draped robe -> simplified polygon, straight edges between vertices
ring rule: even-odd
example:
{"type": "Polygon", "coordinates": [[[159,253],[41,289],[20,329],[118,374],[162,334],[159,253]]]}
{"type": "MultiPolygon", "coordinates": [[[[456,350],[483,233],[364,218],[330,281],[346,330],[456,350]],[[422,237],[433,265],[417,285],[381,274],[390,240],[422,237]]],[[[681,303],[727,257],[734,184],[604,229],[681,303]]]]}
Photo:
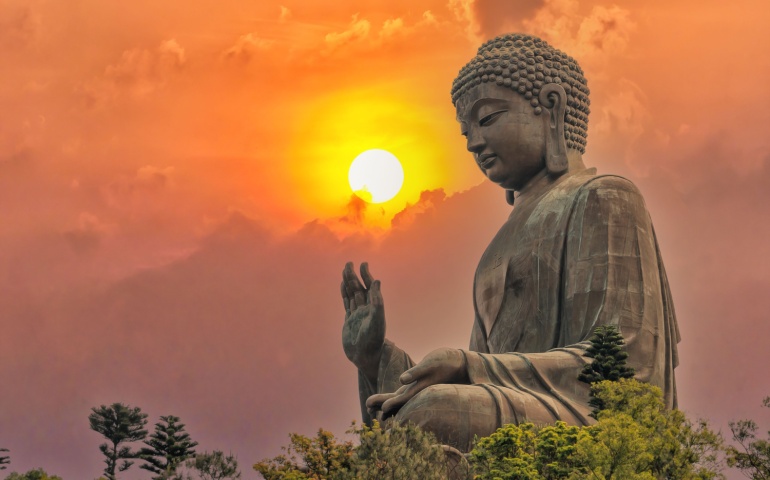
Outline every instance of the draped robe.
{"type": "MultiPolygon", "coordinates": [[[[542,174],[521,191],[512,212],[482,256],[475,275],[474,288],[475,317],[468,351],[464,351],[470,385],[436,385],[423,390],[402,407],[395,419],[414,422],[435,433],[441,441],[467,451],[472,445],[473,435],[486,436],[504,424],[529,422],[545,424],[561,420],[573,425],[591,424],[588,385],[576,379],[588,360],[584,355],[595,327],[616,324],[625,339],[629,365],[635,369],[635,379],[661,387],[668,407],[676,407],[674,368],[678,363],[677,350],[679,335],[666,275],[650,218],[638,189],[629,181],[619,176],[597,176],[594,170],[579,169],[554,179],[542,174]]],[[[359,389],[364,421],[372,421],[363,402],[374,393],[393,392],[401,386],[397,377],[415,364],[407,354],[386,339],[376,385],[359,373],[359,389]]]]}

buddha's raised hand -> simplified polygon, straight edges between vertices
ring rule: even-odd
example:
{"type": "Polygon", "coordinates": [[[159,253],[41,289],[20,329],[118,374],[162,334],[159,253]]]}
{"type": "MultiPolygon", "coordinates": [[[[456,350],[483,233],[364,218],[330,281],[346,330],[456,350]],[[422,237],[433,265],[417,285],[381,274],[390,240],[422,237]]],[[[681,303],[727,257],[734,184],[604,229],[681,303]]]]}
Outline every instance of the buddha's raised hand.
{"type": "Polygon", "coordinates": [[[342,334],[343,348],[348,359],[365,375],[373,381],[377,379],[377,372],[385,337],[385,320],[384,309],[379,280],[374,280],[369,271],[367,263],[362,263],[360,269],[363,285],[354,271],[352,262],[348,262],[342,272],[343,280],[341,286],[341,292],[345,310],[345,319],[342,334]]]}

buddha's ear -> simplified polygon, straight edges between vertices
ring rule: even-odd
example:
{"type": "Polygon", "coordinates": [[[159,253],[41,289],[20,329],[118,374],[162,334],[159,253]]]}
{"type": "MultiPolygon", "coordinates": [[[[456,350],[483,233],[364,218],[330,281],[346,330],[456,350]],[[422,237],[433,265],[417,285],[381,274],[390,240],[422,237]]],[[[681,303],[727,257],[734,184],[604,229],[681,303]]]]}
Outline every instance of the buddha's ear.
{"type": "Polygon", "coordinates": [[[561,85],[551,83],[543,86],[539,93],[538,100],[544,109],[545,137],[545,162],[548,173],[554,176],[560,175],[566,172],[568,168],[566,141],[564,135],[564,127],[567,98],[566,92],[561,85]]]}

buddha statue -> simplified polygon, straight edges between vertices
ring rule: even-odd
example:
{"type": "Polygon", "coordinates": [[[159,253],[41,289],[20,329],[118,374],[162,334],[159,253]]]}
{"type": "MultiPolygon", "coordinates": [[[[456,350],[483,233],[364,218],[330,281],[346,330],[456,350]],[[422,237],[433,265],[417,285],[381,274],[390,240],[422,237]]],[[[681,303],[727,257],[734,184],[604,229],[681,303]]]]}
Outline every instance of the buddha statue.
{"type": "Polygon", "coordinates": [[[481,257],[475,275],[473,294],[475,317],[468,349],[439,348],[417,363],[385,336],[384,304],[379,281],[372,276],[366,263],[361,265],[359,278],[350,262],[344,267],[341,292],[346,313],[342,337],[345,354],[357,368],[363,420],[370,423],[374,418],[414,423],[434,433],[442,443],[466,452],[472,447],[474,436],[488,436],[504,424],[530,422],[543,425],[561,421],[578,426],[592,423],[589,386],[577,379],[588,359],[584,354],[595,328],[615,324],[625,339],[629,365],[635,369],[635,379],[659,386],[669,407],[676,407],[675,377],[679,335],[667,279],[650,217],[639,190],[627,179],[613,175],[600,175],[584,166],[590,93],[578,62],[537,37],[510,33],[485,42],[453,82],[452,97],[462,134],[478,168],[492,182],[503,188],[512,211],[481,257]]]}

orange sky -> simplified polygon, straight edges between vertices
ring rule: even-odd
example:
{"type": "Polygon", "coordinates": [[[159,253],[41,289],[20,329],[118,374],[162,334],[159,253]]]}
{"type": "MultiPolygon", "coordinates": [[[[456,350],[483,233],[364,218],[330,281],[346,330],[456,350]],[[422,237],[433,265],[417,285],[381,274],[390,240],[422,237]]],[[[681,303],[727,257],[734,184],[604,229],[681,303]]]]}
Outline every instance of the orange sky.
{"type": "MultiPolygon", "coordinates": [[[[755,407],[770,390],[767,380],[770,241],[770,107],[769,7],[762,1],[465,0],[349,2],[197,0],[193,1],[0,0],[0,386],[0,447],[11,448],[13,470],[42,466],[66,479],[95,478],[101,469],[97,436],[87,429],[89,407],[118,400],[143,407],[151,416],[178,414],[204,450],[221,449],[237,452],[248,478],[251,463],[277,453],[290,431],[309,433],[321,426],[341,433],[357,413],[355,373],[340,349],[341,305],[337,296],[339,272],[346,260],[370,260],[373,273],[382,279],[391,337],[418,358],[437,346],[466,347],[472,319],[471,284],[476,261],[508,211],[501,192],[486,184],[465,150],[448,94],[453,78],[483,40],[507,31],[534,32],[579,60],[588,79],[592,100],[586,163],[631,178],[645,194],[666,262],[683,337],[678,374],[682,408],[724,425],[729,418],[759,414],[755,407]],[[405,188],[393,201],[370,207],[351,200],[346,168],[357,154],[372,147],[390,150],[403,161],[405,188]]],[[[125,478],[143,478],[135,466],[125,478]]]]}

